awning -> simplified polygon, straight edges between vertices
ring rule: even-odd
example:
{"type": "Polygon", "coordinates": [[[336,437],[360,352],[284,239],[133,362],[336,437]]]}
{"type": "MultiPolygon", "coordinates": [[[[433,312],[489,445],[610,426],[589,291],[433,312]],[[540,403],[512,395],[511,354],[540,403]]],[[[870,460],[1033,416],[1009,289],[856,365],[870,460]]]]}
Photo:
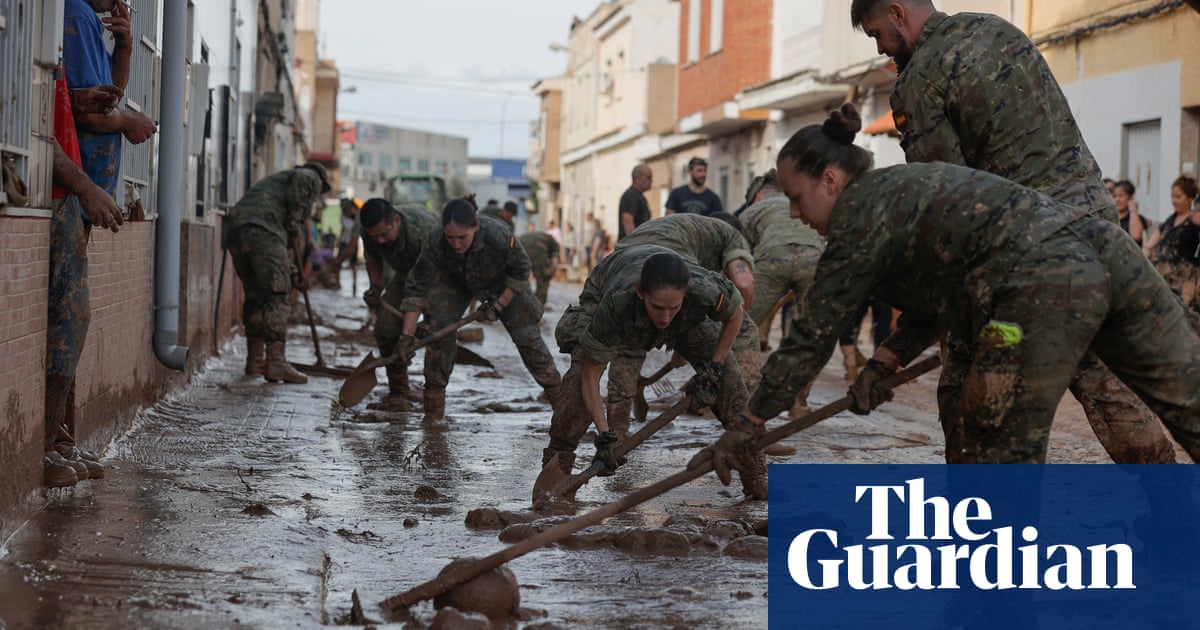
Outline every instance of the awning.
{"type": "Polygon", "coordinates": [[[886,113],[876,119],[861,132],[867,135],[880,135],[885,134],[894,137],[900,137],[899,131],[897,130],[891,109],[889,109],[886,113]]]}

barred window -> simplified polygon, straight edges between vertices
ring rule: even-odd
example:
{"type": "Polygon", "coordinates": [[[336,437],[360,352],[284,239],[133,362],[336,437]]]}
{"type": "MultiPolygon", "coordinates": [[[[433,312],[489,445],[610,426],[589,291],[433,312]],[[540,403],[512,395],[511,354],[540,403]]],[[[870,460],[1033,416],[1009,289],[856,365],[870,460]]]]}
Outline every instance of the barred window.
{"type": "MultiPolygon", "coordinates": [[[[129,4],[137,11],[131,14],[131,28],[133,47],[130,63],[130,75],[125,91],[125,108],[143,113],[155,121],[159,121],[159,108],[157,89],[161,53],[156,39],[159,28],[159,3],[152,0],[129,0],[129,4]]],[[[127,184],[132,185],[147,208],[154,207],[147,200],[154,191],[149,190],[152,175],[154,148],[157,139],[157,134],[138,146],[123,140],[122,157],[122,175],[127,184]]],[[[124,207],[125,203],[119,196],[124,191],[118,191],[118,203],[124,207]]]]}
{"type": "Polygon", "coordinates": [[[15,158],[18,174],[28,182],[31,133],[32,92],[34,13],[34,0],[0,0],[0,87],[0,141],[0,150],[6,157],[15,158]]]}

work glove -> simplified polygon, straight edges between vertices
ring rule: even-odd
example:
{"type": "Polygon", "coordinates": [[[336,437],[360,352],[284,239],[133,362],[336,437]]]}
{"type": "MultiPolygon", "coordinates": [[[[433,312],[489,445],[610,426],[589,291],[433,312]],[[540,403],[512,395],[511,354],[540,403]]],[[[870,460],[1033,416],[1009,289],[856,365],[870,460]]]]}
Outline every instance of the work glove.
{"type": "Polygon", "coordinates": [[[394,351],[399,358],[399,362],[405,366],[409,365],[415,355],[419,341],[414,335],[402,335],[395,347],[394,351]]]}
{"type": "Polygon", "coordinates": [[[893,389],[882,382],[896,370],[885,367],[883,363],[872,358],[861,371],[853,384],[849,389],[848,395],[852,398],[851,411],[857,414],[864,415],[885,402],[892,400],[893,396],[893,389]]]}
{"type": "Polygon", "coordinates": [[[478,308],[480,315],[479,320],[485,322],[496,322],[500,317],[504,307],[500,305],[496,299],[492,298],[483,299],[478,308]]]}
{"type": "Polygon", "coordinates": [[[687,468],[693,470],[701,466],[708,459],[712,460],[713,468],[723,485],[729,485],[732,479],[730,470],[735,469],[742,475],[752,473],[755,469],[755,444],[764,431],[763,427],[754,423],[744,415],[739,415],[737,419],[730,424],[722,435],[714,444],[704,448],[689,461],[687,468]]]}
{"type": "Polygon", "coordinates": [[[707,360],[700,365],[687,390],[692,399],[691,408],[693,412],[711,406],[716,403],[720,390],[725,365],[707,360]]]}
{"type": "Polygon", "coordinates": [[[368,289],[363,293],[363,300],[369,308],[375,308],[380,304],[384,287],[380,284],[376,283],[372,283],[368,289]]]}
{"type": "Polygon", "coordinates": [[[614,475],[618,467],[626,463],[627,459],[623,456],[616,456],[613,450],[617,441],[616,435],[614,431],[610,430],[599,434],[594,441],[596,452],[593,463],[599,462],[603,463],[605,467],[596,474],[599,476],[609,476],[614,475]]]}

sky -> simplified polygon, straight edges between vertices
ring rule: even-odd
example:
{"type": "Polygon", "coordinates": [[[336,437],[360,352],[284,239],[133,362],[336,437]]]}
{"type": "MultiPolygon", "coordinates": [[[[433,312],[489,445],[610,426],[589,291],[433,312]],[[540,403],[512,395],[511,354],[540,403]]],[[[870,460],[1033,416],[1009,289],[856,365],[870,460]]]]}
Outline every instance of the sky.
{"type": "Polygon", "coordinates": [[[527,158],[531,123],[538,118],[539,100],[529,89],[539,79],[564,73],[567,54],[550,49],[551,44],[566,44],[573,15],[585,19],[603,0],[325,0],[320,3],[318,55],[336,61],[343,92],[339,95],[338,118],[359,120],[467,137],[469,156],[527,158]]]}

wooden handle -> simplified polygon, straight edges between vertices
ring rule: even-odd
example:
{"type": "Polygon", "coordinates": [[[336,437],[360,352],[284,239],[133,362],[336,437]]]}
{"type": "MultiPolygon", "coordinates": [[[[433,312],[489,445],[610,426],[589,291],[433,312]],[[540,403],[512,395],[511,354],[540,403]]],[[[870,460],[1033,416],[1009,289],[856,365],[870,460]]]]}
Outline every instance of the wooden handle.
{"type": "MultiPolygon", "coordinates": [[[[711,458],[696,460],[694,468],[686,469],[656,483],[636,491],[620,499],[476,561],[464,565],[381,602],[381,607],[389,614],[416,603],[439,595],[509,561],[542,547],[559,541],[576,532],[702,476],[713,470],[711,458]]],[[[850,408],[852,400],[848,395],[841,399],[765,433],[756,444],[762,448],[850,408]]],[[[940,355],[933,355],[883,380],[886,385],[894,387],[912,380],[941,365],[940,355]]]]}

